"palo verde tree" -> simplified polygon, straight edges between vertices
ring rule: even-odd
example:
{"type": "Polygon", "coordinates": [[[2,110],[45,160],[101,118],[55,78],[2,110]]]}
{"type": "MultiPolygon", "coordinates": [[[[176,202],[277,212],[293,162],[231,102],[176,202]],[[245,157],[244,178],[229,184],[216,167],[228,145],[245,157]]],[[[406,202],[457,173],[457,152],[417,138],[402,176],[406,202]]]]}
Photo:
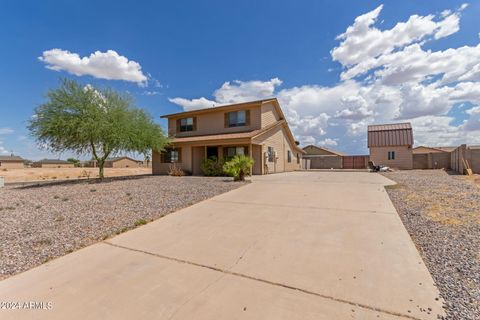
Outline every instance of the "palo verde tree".
{"type": "Polygon", "coordinates": [[[144,111],[133,106],[133,101],[128,95],[117,92],[111,89],[97,89],[89,85],[84,86],[72,80],[62,80],[61,85],[56,89],[50,90],[47,95],[47,102],[37,107],[27,127],[40,145],[54,152],[72,151],[78,155],[84,155],[91,154],[97,162],[99,170],[99,177],[103,180],[105,160],[110,156],[122,152],[136,152],[149,155],[152,150],[161,151],[168,141],[160,126],[152,121],[151,116],[144,111]]]}

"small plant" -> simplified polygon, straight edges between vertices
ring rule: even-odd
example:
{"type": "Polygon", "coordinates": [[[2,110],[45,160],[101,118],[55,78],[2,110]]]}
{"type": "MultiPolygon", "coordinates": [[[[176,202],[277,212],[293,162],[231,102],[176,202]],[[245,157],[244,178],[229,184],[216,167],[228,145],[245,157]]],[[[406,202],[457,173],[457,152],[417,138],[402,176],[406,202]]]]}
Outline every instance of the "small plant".
{"type": "Polygon", "coordinates": [[[90,172],[84,169],[81,173],[81,177],[86,177],[88,180],[90,177],[90,172]]]}
{"type": "Polygon", "coordinates": [[[56,176],[52,176],[53,181],[54,180],[58,178],[56,176]]]}
{"type": "Polygon", "coordinates": [[[43,206],[39,205],[35,205],[37,206],[34,208],[39,209],[43,206]]]}
{"type": "Polygon", "coordinates": [[[203,172],[205,176],[224,176],[225,174],[223,167],[225,162],[221,159],[216,158],[218,157],[211,157],[203,160],[200,166],[202,171],[203,172]]]}
{"type": "Polygon", "coordinates": [[[5,171],[9,171],[5,168],[3,168],[2,171],[7,172],[5,171]]]}
{"type": "Polygon", "coordinates": [[[55,194],[54,199],[59,199],[59,197],[60,196],[56,195],[55,194]]]}
{"type": "Polygon", "coordinates": [[[62,201],[66,202],[67,201],[70,199],[66,197],[61,199],[63,200],[62,201]]]}
{"type": "Polygon", "coordinates": [[[94,192],[98,191],[94,188],[90,189],[90,192],[94,192]]]}
{"type": "Polygon", "coordinates": [[[169,170],[168,174],[171,176],[185,176],[185,172],[179,167],[174,163],[169,165],[169,170]]]}
{"type": "Polygon", "coordinates": [[[137,220],[134,224],[135,228],[136,227],[147,224],[147,221],[143,219],[139,219],[141,220],[137,220]]]}
{"type": "Polygon", "coordinates": [[[237,155],[229,161],[224,164],[223,169],[229,175],[234,177],[234,181],[245,181],[245,175],[249,174],[251,168],[252,168],[254,161],[253,159],[247,156],[243,155],[237,155]]]}
{"type": "Polygon", "coordinates": [[[127,196],[131,196],[131,193],[129,192],[126,193],[127,196]]]}
{"type": "Polygon", "coordinates": [[[67,175],[65,178],[68,179],[71,177],[67,175]]]}
{"type": "Polygon", "coordinates": [[[116,232],[117,235],[128,231],[130,229],[127,227],[125,227],[121,229],[116,232]]]}

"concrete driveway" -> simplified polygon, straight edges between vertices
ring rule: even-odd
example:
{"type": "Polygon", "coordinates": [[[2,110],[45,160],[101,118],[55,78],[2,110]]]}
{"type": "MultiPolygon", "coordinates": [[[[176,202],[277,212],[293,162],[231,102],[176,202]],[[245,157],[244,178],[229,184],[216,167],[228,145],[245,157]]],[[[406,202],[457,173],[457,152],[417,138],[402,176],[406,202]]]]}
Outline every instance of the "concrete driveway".
{"type": "Polygon", "coordinates": [[[443,315],[439,294],[428,271],[384,190],[384,186],[393,182],[377,174],[354,172],[294,172],[253,178],[253,183],[182,210],[135,230],[81,250],[0,282],[0,301],[33,301],[49,303],[44,310],[0,310],[1,319],[286,319],[437,319],[437,314],[443,315]]]}

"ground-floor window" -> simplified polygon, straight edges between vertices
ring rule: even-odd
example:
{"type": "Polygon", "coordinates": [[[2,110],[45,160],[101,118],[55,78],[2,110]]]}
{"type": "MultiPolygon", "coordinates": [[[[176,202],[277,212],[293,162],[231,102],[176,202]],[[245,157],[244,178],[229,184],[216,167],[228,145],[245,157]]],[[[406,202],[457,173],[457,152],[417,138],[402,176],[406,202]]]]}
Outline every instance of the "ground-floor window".
{"type": "Polygon", "coordinates": [[[297,160],[297,164],[300,164],[300,157],[298,153],[296,155],[297,160]]]}
{"type": "Polygon", "coordinates": [[[395,160],[395,151],[389,151],[388,154],[388,160],[395,160]]]}
{"type": "Polygon", "coordinates": [[[289,149],[287,152],[287,159],[288,163],[291,163],[292,159],[291,152],[289,149]]]}
{"type": "Polygon", "coordinates": [[[181,149],[179,148],[167,148],[162,152],[161,157],[162,163],[174,163],[181,162],[181,149]]]}
{"type": "Polygon", "coordinates": [[[267,149],[268,161],[270,162],[274,162],[275,154],[273,147],[268,147],[267,149]]]}
{"type": "Polygon", "coordinates": [[[230,147],[225,147],[224,150],[224,157],[226,161],[227,161],[237,155],[248,155],[248,148],[243,146],[234,146],[230,147]]]}

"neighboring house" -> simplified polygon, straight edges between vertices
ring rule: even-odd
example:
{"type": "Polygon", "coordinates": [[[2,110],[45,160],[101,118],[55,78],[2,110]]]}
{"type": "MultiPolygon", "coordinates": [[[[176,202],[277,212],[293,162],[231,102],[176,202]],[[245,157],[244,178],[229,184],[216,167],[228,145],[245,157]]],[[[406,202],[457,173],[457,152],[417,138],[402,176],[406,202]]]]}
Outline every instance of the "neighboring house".
{"type": "Polygon", "coordinates": [[[412,128],[410,123],[396,123],[398,124],[368,125],[368,145],[370,152],[370,160],[374,162],[377,165],[384,165],[392,168],[401,169],[413,169],[413,154],[412,150],[413,140],[413,135],[412,128]]]}
{"type": "Polygon", "coordinates": [[[74,164],[70,162],[64,160],[56,159],[44,159],[37,161],[32,164],[32,167],[41,168],[73,168],[74,164]]]}
{"type": "Polygon", "coordinates": [[[343,169],[343,158],[344,154],[342,153],[325,148],[312,145],[307,145],[309,146],[304,147],[305,154],[303,156],[304,159],[310,159],[310,169],[343,169]]]}
{"type": "Polygon", "coordinates": [[[22,158],[18,156],[10,155],[12,156],[0,156],[0,170],[5,169],[17,169],[24,168],[24,164],[25,160],[22,158]]]}
{"type": "Polygon", "coordinates": [[[137,168],[142,166],[142,161],[136,160],[132,158],[125,156],[121,156],[123,157],[107,158],[105,162],[105,167],[108,168],[137,168]]]}
{"type": "Polygon", "coordinates": [[[202,175],[200,164],[206,158],[226,158],[241,154],[248,155],[254,159],[252,174],[261,174],[290,171],[300,169],[303,150],[299,148],[286,121],[277,99],[261,100],[183,112],[162,116],[162,118],[168,118],[168,134],[172,137],[173,145],[162,153],[152,152],[152,170],[154,174],[167,174],[171,165],[175,163],[184,170],[195,175],[202,175]]]}
{"type": "Polygon", "coordinates": [[[346,155],[340,152],[325,148],[326,147],[321,147],[313,145],[309,145],[305,147],[302,149],[306,152],[305,153],[304,157],[307,157],[317,155],[330,155],[342,156],[346,155]]]}

